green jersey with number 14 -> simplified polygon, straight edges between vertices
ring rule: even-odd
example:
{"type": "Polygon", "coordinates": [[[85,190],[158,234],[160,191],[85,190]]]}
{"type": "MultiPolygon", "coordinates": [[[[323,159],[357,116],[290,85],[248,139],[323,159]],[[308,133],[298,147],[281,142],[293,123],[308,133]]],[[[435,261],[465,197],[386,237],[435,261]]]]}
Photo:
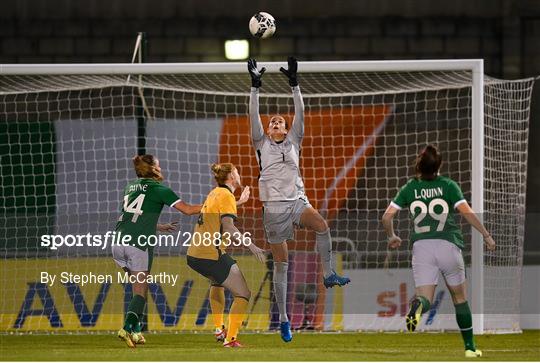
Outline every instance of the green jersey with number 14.
{"type": "Polygon", "coordinates": [[[451,179],[443,176],[439,176],[430,181],[414,178],[408,181],[400,190],[391,205],[399,209],[408,208],[412,217],[414,229],[410,239],[412,242],[424,239],[442,239],[455,244],[461,249],[464,247],[463,238],[461,231],[454,219],[454,210],[457,206],[465,201],[463,194],[459,186],[451,179]]]}
{"type": "Polygon", "coordinates": [[[124,190],[124,194],[120,217],[116,225],[116,231],[131,236],[131,240],[130,244],[143,250],[153,247],[147,245],[147,238],[151,235],[155,235],[158,221],[161,212],[164,205],[172,206],[181,200],[171,189],[152,179],[142,178],[130,182],[124,190]]]}

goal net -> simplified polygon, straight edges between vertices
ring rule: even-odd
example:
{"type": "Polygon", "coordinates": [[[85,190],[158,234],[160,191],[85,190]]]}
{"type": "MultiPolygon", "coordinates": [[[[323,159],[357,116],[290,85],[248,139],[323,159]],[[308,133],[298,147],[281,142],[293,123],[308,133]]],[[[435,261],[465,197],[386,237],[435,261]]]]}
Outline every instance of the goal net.
{"type": "MultiPolygon", "coordinates": [[[[252,187],[252,199],[239,209],[239,230],[249,232],[257,245],[266,249],[257,184],[259,170],[250,140],[248,115],[249,77],[244,64],[148,65],[145,72],[126,66],[89,67],[86,71],[59,71],[60,66],[24,68],[29,71],[9,72],[0,68],[1,225],[0,230],[0,331],[83,331],[115,330],[120,327],[132,293],[130,285],[117,279],[118,269],[112,260],[110,247],[95,246],[76,236],[101,235],[113,230],[119,215],[123,188],[136,177],[130,159],[139,152],[158,156],[167,184],[187,203],[201,203],[215,185],[209,167],[214,162],[231,162],[238,166],[244,184],[252,187]],[[65,237],[63,246],[43,243],[43,236],[65,237]]],[[[398,215],[397,231],[405,242],[398,251],[389,254],[380,219],[389,202],[412,174],[416,155],[427,143],[437,144],[443,155],[442,173],[458,182],[466,197],[481,214],[498,245],[496,252],[470,253],[475,234],[464,224],[465,247],[463,252],[472,286],[474,314],[481,319],[485,331],[519,331],[529,110],[533,79],[506,81],[485,77],[483,100],[474,99],[473,71],[453,67],[450,60],[445,70],[410,68],[382,71],[372,64],[367,72],[360,62],[321,62],[310,68],[310,62],[300,62],[300,83],[305,105],[305,134],[301,154],[301,168],[309,200],[329,222],[334,243],[334,266],[353,281],[345,288],[324,290],[313,234],[299,230],[289,248],[288,308],[294,329],[335,330],[404,330],[403,318],[414,289],[410,267],[409,218],[404,211],[398,215]],[[484,112],[483,122],[472,117],[479,108],[484,112]],[[475,160],[483,163],[482,173],[474,169],[475,160]]],[[[207,330],[213,328],[208,297],[209,283],[185,265],[185,232],[192,232],[195,220],[165,207],[160,222],[179,221],[174,244],[156,246],[152,274],[177,276],[177,281],[157,279],[149,285],[146,328],[153,331],[182,330],[207,330]]],[[[260,264],[245,249],[233,248],[230,252],[239,263],[253,294],[245,329],[263,331],[277,328],[277,309],[272,299],[272,263],[260,264]]],[[[294,110],[291,91],[277,64],[267,64],[260,96],[260,113],[265,124],[273,114],[281,114],[291,122],[294,110]]],[[[426,314],[421,330],[457,330],[452,303],[441,279],[431,311],[426,314]]]]}

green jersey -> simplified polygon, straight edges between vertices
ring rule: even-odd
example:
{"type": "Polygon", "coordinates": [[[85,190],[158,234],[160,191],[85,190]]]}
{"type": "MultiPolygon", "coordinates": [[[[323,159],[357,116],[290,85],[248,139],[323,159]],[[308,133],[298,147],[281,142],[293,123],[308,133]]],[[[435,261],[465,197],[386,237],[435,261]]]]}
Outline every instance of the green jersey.
{"type": "Polygon", "coordinates": [[[426,239],[440,239],[448,241],[457,245],[461,250],[464,246],[462,233],[454,219],[454,210],[457,206],[465,201],[462,191],[456,182],[447,177],[440,176],[430,181],[414,178],[408,181],[400,190],[391,205],[398,209],[408,208],[411,214],[414,226],[414,230],[410,237],[411,242],[426,239]]]}
{"type": "Polygon", "coordinates": [[[116,225],[116,231],[131,236],[131,240],[130,244],[143,250],[153,247],[146,244],[149,235],[155,235],[159,216],[164,205],[172,206],[181,199],[171,189],[152,179],[141,178],[130,182],[124,190],[124,195],[123,202],[119,219],[116,225]]]}

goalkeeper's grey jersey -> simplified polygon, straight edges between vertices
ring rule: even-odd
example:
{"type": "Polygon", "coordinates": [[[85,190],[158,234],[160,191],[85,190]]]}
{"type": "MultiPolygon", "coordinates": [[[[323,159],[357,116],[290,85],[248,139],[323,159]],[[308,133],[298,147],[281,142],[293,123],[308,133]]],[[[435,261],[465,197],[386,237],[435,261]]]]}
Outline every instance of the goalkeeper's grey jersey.
{"type": "Polygon", "coordinates": [[[265,134],[259,113],[259,88],[251,88],[249,111],[251,127],[251,136],[260,170],[259,185],[259,196],[261,201],[283,201],[294,200],[305,196],[304,185],[300,173],[299,162],[301,145],[304,134],[304,106],[299,86],[292,87],[295,112],[293,123],[285,139],[281,143],[276,143],[265,134]]]}

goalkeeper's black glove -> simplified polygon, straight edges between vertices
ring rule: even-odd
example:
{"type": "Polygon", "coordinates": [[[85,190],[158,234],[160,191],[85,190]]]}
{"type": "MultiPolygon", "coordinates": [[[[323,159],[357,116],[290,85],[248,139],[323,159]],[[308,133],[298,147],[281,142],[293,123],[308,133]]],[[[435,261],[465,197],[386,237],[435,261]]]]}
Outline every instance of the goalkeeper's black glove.
{"type": "Polygon", "coordinates": [[[257,88],[261,87],[262,84],[261,79],[262,76],[266,70],[265,66],[264,68],[263,66],[259,71],[257,68],[257,63],[255,59],[249,59],[247,63],[248,67],[248,70],[250,74],[252,83],[252,87],[257,88]]]}
{"type": "Polygon", "coordinates": [[[287,70],[282,67],[280,67],[280,71],[287,76],[287,77],[289,81],[289,85],[292,87],[298,86],[297,71],[298,67],[298,63],[296,58],[291,56],[287,59],[288,64],[288,68],[287,70]]]}

